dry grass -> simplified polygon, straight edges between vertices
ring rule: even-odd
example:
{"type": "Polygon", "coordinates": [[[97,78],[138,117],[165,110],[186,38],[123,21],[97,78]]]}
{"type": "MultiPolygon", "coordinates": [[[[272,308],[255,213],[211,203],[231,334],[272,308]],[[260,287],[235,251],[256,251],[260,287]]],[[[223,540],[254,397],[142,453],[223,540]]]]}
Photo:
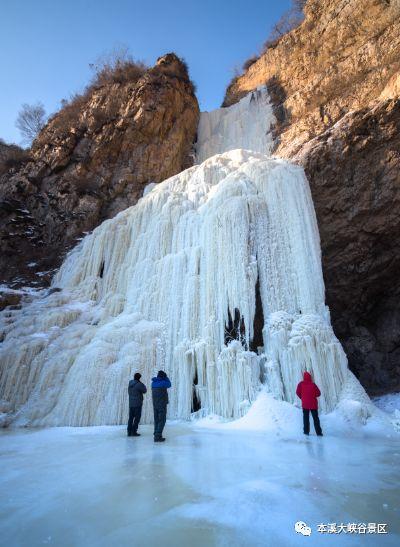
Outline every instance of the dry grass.
{"type": "Polygon", "coordinates": [[[276,47],[282,37],[299,26],[304,19],[304,8],[307,0],[292,0],[292,5],[290,9],[285,12],[273,26],[267,39],[263,44],[262,53],[265,53],[268,49],[276,47]]]}
{"type": "Polygon", "coordinates": [[[18,170],[30,160],[30,155],[29,151],[22,148],[16,145],[6,145],[6,148],[4,148],[0,160],[0,175],[7,173],[11,170],[16,171],[18,170]]]}
{"type": "MultiPolygon", "coordinates": [[[[115,84],[136,83],[144,74],[149,69],[143,62],[134,60],[126,49],[113,50],[110,54],[103,56],[90,65],[90,67],[94,73],[92,80],[82,93],[73,95],[69,100],[65,99],[61,101],[61,109],[49,119],[48,126],[58,134],[63,136],[69,132],[73,128],[83,132],[87,127],[87,123],[82,114],[87,103],[94,92],[108,85],[115,84]]],[[[107,117],[113,118],[117,113],[116,101],[109,101],[108,106],[104,110],[100,108],[96,109],[96,126],[107,121],[107,117]]]]}

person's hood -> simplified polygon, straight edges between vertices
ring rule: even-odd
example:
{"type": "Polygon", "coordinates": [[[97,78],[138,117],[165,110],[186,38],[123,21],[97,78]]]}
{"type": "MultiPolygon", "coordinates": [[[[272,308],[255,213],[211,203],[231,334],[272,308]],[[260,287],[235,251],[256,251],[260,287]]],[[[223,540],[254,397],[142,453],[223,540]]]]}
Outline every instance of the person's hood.
{"type": "Polygon", "coordinates": [[[168,377],[164,378],[157,377],[153,377],[152,380],[152,387],[157,388],[161,388],[170,387],[170,385],[168,377]]]}
{"type": "Polygon", "coordinates": [[[303,380],[306,382],[312,382],[312,378],[310,373],[306,371],[305,371],[303,375],[303,380]]]}

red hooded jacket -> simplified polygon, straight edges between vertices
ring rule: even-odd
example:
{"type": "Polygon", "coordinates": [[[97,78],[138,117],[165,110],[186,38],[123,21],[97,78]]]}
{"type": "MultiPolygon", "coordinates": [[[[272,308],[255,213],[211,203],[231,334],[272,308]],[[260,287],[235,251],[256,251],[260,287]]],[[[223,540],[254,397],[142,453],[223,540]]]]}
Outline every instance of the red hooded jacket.
{"type": "Polygon", "coordinates": [[[296,391],[297,396],[301,399],[302,403],[302,408],[310,410],[318,409],[318,403],[317,399],[321,394],[319,389],[317,385],[313,382],[310,373],[304,371],[303,380],[298,385],[296,391]]]}

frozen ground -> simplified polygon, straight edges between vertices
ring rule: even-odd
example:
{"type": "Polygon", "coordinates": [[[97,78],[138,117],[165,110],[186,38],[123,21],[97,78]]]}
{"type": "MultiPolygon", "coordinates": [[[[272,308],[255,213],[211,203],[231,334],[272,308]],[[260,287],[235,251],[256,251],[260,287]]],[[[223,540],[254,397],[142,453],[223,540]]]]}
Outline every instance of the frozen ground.
{"type": "Polygon", "coordinates": [[[327,422],[323,439],[291,432],[286,434],[214,427],[214,429],[179,423],[166,424],[167,443],[153,444],[150,426],[141,427],[141,438],[125,438],[125,427],[60,428],[36,430],[4,430],[0,432],[0,544],[8,547],[50,544],[60,546],[107,546],[207,547],[219,545],[237,546],[344,545],[400,545],[400,445],[398,435],[379,434],[365,428],[355,434],[349,431],[338,434],[327,422]],[[389,535],[323,535],[317,531],[317,523],[388,523],[389,535]],[[313,529],[311,537],[298,536],[292,527],[297,520],[304,520],[313,529]]]}

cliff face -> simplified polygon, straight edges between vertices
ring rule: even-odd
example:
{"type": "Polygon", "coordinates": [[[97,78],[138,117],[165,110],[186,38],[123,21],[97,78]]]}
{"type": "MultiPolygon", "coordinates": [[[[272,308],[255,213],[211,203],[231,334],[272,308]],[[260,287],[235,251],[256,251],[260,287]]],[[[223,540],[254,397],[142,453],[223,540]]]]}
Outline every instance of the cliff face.
{"type": "Polygon", "coordinates": [[[12,145],[7,144],[3,141],[0,138],[0,163],[3,164],[3,162],[7,160],[12,154],[14,150],[18,149],[19,148],[15,145],[10,144],[12,145]]]}
{"type": "Polygon", "coordinates": [[[284,36],[227,89],[225,105],[233,103],[250,90],[260,85],[267,84],[274,104],[276,118],[277,154],[300,163],[304,166],[310,183],[319,224],[327,299],[336,333],[347,351],[350,366],[371,394],[400,389],[400,247],[400,152],[400,2],[396,0],[308,0],[305,9],[305,20],[298,28],[284,36]]]}
{"type": "Polygon", "coordinates": [[[34,143],[30,155],[31,159],[20,168],[14,169],[2,176],[0,183],[0,282],[13,282],[17,285],[27,281],[44,282],[50,275],[50,271],[59,265],[66,251],[86,232],[91,230],[107,218],[136,203],[148,183],[161,181],[192,165],[192,145],[196,134],[199,112],[197,100],[185,66],[175,55],[169,54],[163,57],[136,82],[110,83],[99,87],[79,101],[67,106],[51,119],[34,143]]]}
{"type": "Polygon", "coordinates": [[[378,103],[373,107],[349,113],[333,127],[303,146],[293,159],[303,165],[310,183],[320,231],[327,303],[330,307],[333,326],[347,353],[350,366],[371,394],[400,389],[400,146],[400,100],[393,99],[378,103]]]}
{"type": "Polygon", "coordinates": [[[277,153],[290,157],[300,145],[324,131],[349,111],[361,108],[380,97],[386,98],[400,95],[400,0],[308,0],[305,7],[305,20],[298,28],[283,36],[275,46],[270,48],[240,77],[227,89],[224,106],[231,105],[249,91],[260,85],[267,85],[277,108],[278,128],[280,142],[277,153]]]}

